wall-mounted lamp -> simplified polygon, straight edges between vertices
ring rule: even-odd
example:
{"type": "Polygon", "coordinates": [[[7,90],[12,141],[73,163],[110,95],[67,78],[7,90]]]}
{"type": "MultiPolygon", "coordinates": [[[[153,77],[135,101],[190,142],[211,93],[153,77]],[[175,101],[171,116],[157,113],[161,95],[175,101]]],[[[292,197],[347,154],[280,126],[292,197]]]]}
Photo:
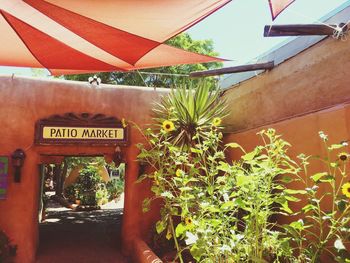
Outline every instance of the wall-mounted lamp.
{"type": "Polygon", "coordinates": [[[23,165],[25,157],[26,157],[25,152],[21,149],[16,149],[11,156],[12,160],[12,165],[14,169],[15,172],[14,177],[14,181],[18,183],[21,179],[21,169],[23,165]]]}
{"type": "Polygon", "coordinates": [[[119,166],[120,164],[124,162],[123,154],[120,147],[118,145],[115,149],[115,151],[113,155],[113,160],[115,164],[115,166],[119,166]]]}

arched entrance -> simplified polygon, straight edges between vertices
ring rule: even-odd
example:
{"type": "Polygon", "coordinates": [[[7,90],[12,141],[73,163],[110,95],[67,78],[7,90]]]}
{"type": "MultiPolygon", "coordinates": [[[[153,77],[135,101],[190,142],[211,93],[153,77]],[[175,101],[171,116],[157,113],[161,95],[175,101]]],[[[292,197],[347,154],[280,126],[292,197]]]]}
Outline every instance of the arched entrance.
{"type": "Polygon", "coordinates": [[[105,262],[126,262],[126,258],[121,255],[121,228],[124,204],[117,203],[113,200],[104,200],[97,195],[108,195],[107,186],[111,178],[106,169],[107,166],[112,167],[112,163],[118,165],[125,162],[122,151],[127,145],[128,126],[116,117],[100,114],[78,113],[67,113],[62,115],[54,115],[37,121],[35,132],[35,144],[42,147],[39,164],[40,178],[39,195],[39,243],[37,257],[37,263],[56,262],[96,262],[96,258],[105,262]],[[75,203],[64,189],[67,183],[73,184],[77,179],[81,167],[84,171],[93,174],[86,174],[81,184],[75,184],[73,196],[79,199],[79,204],[75,203]],[[45,176],[52,184],[51,189],[45,185],[45,176]],[[81,162],[81,166],[74,166],[74,162],[81,162]],[[100,164],[94,164],[90,162],[100,162],[100,164]],[[67,177],[69,171],[72,175],[67,177]],[[79,147],[78,152],[75,147],[79,147]]]}
{"type": "Polygon", "coordinates": [[[124,193],[120,193],[117,197],[111,197],[107,191],[107,186],[112,186],[114,182],[123,182],[123,177],[110,176],[108,173],[98,174],[100,177],[94,175],[89,182],[86,172],[94,171],[101,167],[100,164],[104,164],[103,157],[97,156],[88,156],[70,157],[64,156],[64,161],[62,156],[48,156],[42,160],[45,164],[41,164],[41,179],[48,175],[55,180],[42,180],[39,195],[45,197],[43,206],[39,206],[39,242],[36,263],[66,262],[116,262],[120,263],[127,262],[127,257],[122,255],[121,250],[121,231],[123,215],[124,199],[124,193]],[[69,176],[65,178],[67,168],[75,167],[75,161],[82,163],[80,173],[86,175],[83,177],[78,177],[80,183],[77,183],[77,178],[70,178],[75,175],[75,169],[69,176]],[[73,193],[73,200],[70,186],[75,190],[86,191],[81,193],[73,193]],[[66,181],[73,180],[73,184],[66,186],[66,181]],[[84,189],[90,183],[94,183],[88,189],[84,189]],[[102,178],[100,182],[94,181],[98,178],[102,178]],[[80,200],[74,200],[76,196],[80,200]]]}

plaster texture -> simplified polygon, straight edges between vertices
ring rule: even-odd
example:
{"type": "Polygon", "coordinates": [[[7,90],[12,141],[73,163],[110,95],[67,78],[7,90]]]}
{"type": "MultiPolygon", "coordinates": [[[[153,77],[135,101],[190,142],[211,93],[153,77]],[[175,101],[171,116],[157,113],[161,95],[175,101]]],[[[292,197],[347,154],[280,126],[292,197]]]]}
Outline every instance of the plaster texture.
{"type": "Polygon", "coordinates": [[[6,76],[0,76],[0,92],[2,100],[0,107],[0,118],[1,122],[0,137],[0,156],[10,156],[15,149],[20,148],[25,149],[26,157],[22,171],[22,178],[20,183],[13,183],[13,170],[10,163],[8,192],[6,200],[0,200],[0,226],[18,246],[18,253],[15,262],[26,263],[35,262],[35,256],[38,245],[39,163],[59,163],[64,155],[101,155],[109,158],[114,153],[115,147],[78,145],[74,146],[63,145],[57,146],[38,146],[34,144],[34,128],[37,121],[55,114],[64,114],[69,112],[80,113],[99,113],[115,117],[120,119],[124,118],[130,122],[129,145],[121,148],[127,163],[126,174],[125,201],[124,216],[122,230],[123,253],[128,254],[132,248],[135,237],[145,238],[148,234],[140,230],[148,229],[159,213],[154,212],[144,215],[141,210],[142,200],[150,194],[148,183],[135,184],[138,174],[139,166],[136,160],[139,151],[134,144],[144,141],[142,135],[133,126],[132,122],[137,123],[141,128],[145,124],[151,122],[151,108],[154,101],[159,100],[160,96],[168,92],[163,89],[155,89],[136,87],[101,85],[97,87],[87,83],[56,80],[48,80],[6,76]]]}

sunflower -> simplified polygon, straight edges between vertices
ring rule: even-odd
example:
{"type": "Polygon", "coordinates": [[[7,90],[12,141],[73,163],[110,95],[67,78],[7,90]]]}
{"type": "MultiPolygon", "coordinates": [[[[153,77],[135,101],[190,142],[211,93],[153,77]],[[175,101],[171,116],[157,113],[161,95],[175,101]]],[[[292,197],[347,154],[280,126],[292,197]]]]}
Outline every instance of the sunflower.
{"type": "Polygon", "coordinates": [[[193,222],[191,218],[190,217],[186,217],[188,218],[185,218],[185,224],[188,226],[192,226],[193,222]]]}
{"type": "Polygon", "coordinates": [[[163,128],[165,132],[170,132],[174,130],[175,128],[174,123],[172,121],[166,120],[162,123],[162,128],[163,128]]]}
{"type": "Polygon", "coordinates": [[[349,155],[347,155],[349,154],[345,152],[341,152],[338,156],[341,161],[346,161],[347,160],[349,155]]]}
{"type": "Polygon", "coordinates": [[[176,172],[176,176],[179,177],[182,175],[183,171],[181,169],[177,169],[176,172]]]}
{"type": "Polygon", "coordinates": [[[220,125],[222,121],[221,118],[217,117],[216,116],[213,120],[212,125],[216,127],[220,125]]]}
{"type": "Polygon", "coordinates": [[[342,186],[342,192],[346,197],[350,198],[350,182],[346,183],[342,186]]]}

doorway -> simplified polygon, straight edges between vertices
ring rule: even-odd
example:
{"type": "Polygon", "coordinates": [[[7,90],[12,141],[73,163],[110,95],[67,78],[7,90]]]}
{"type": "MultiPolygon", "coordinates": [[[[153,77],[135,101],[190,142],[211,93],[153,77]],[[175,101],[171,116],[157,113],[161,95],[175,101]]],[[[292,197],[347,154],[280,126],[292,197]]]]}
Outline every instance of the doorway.
{"type": "Polygon", "coordinates": [[[56,262],[82,262],[86,263],[103,262],[128,262],[120,253],[121,241],[121,228],[123,216],[124,196],[125,163],[115,164],[106,162],[102,156],[65,156],[61,162],[41,164],[40,169],[41,186],[40,191],[40,200],[38,216],[39,226],[39,246],[37,258],[37,263],[56,262]]]}

